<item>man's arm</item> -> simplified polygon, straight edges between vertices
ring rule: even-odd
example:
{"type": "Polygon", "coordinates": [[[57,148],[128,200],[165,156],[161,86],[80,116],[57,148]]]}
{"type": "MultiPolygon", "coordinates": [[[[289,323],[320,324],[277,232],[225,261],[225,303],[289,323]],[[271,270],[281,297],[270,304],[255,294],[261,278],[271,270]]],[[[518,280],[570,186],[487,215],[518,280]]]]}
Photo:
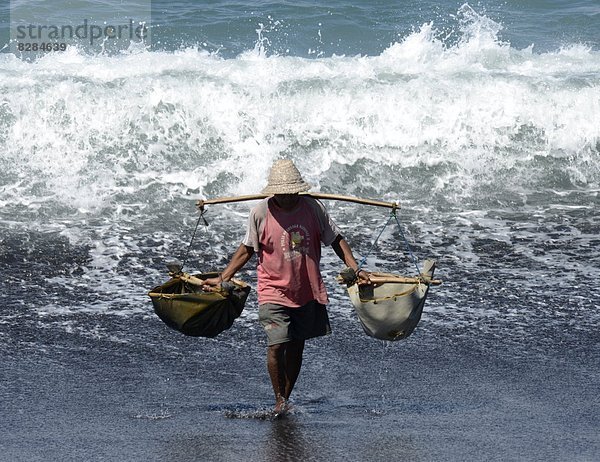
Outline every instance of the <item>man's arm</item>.
{"type": "Polygon", "coordinates": [[[250,259],[255,253],[253,248],[242,244],[240,245],[234,254],[230,262],[218,278],[209,278],[204,281],[206,286],[216,286],[225,281],[229,281],[250,259]]]}
{"type": "MultiPolygon", "coordinates": [[[[338,256],[347,266],[355,271],[358,269],[358,265],[354,257],[351,249],[346,240],[339,234],[331,245],[335,252],[338,256]]],[[[369,274],[365,270],[360,270],[357,276],[359,277],[359,284],[370,284],[369,274]]]]}
{"type": "Polygon", "coordinates": [[[222,280],[225,281],[229,281],[250,259],[255,253],[253,248],[244,244],[240,244],[240,245],[234,254],[230,262],[226,268],[221,274],[222,280]]]}

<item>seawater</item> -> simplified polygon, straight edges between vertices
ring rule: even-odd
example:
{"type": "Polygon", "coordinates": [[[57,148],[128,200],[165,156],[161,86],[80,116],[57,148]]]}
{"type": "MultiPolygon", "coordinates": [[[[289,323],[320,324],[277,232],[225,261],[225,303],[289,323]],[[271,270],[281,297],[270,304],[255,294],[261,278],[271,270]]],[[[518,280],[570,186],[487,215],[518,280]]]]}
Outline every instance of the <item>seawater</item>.
{"type": "MultiPolygon", "coordinates": [[[[336,2],[326,7],[312,3],[180,3],[176,6],[153,3],[153,44],[134,44],[122,53],[91,54],[77,47],[27,62],[7,53],[0,55],[0,342],[3,356],[1,402],[3,429],[0,445],[9,460],[61,459],[194,460],[255,460],[248,448],[261,460],[332,459],[379,460],[390,452],[418,460],[508,459],[549,460],[594,460],[600,451],[597,411],[600,245],[600,52],[598,30],[600,11],[594,2],[541,4],[416,2],[401,8],[391,3],[336,2]],[[345,293],[333,280],[342,265],[331,251],[324,251],[323,270],[330,293],[334,336],[311,342],[296,395],[295,412],[283,423],[252,418],[271,406],[271,392],[264,364],[264,337],[258,326],[255,294],[232,329],[214,340],[185,338],[164,326],[153,314],[146,292],[166,279],[165,261],[184,257],[197,218],[196,199],[260,192],[273,159],[292,158],[314,190],[400,202],[399,220],[418,260],[435,257],[443,286],[433,288],[419,328],[406,342],[384,346],[363,335],[345,293]]],[[[211,206],[191,248],[188,271],[222,269],[243,235],[249,204],[211,206]]],[[[366,254],[389,212],[357,205],[329,202],[327,206],[359,257],[366,254]]],[[[414,270],[397,227],[390,225],[367,260],[368,269],[412,274],[414,270]]],[[[239,276],[255,284],[255,271],[250,263],[239,276]]]]}

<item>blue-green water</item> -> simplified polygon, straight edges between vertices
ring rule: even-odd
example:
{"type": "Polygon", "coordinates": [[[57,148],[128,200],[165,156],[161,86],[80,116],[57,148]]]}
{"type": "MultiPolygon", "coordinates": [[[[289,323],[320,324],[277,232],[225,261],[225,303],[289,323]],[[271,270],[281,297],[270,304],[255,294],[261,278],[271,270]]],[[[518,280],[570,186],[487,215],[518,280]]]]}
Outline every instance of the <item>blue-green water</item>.
{"type": "MultiPolygon", "coordinates": [[[[316,3],[234,2],[16,2],[0,6],[1,36],[7,37],[11,8],[41,22],[78,24],[86,17],[139,18],[150,12],[151,40],[120,51],[106,46],[103,53],[82,45],[31,60],[0,52],[0,353],[0,460],[596,460],[600,453],[598,409],[600,233],[600,6],[590,0],[583,2],[334,2],[325,7],[316,3]],[[168,329],[153,313],[146,291],[166,279],[165,261],[184,256],[196,219],[195,199],[259,192],[273,159],[291,157],[315,190],[401,202],[401,220],[418,259],[436,258],[443,285],[432,289],[419,328],[406,342],[386,346],[363,335],[345,292],[333,280],[341,266],[332,251],[324,250],[323,270],[330,295],[333,335],[310,343],[295,397],[296,412],[283,422],[253,419],[273,403],[264,361],[265,339],[258,324],[255,294],[234,326],[215,340],[189,339],[168,329]]],[[[222,269],[243,236],[249,204],[209,207],[210,228],[198,231],[188,270],[222,269]]],[[[358,255],[366,253],[387,212],[358,205],[326,204],[358,255]]],[[[388,229],[366,264],[369,269],[412,273],[398,230],[388,229]]],[[[254,285],[253,262],[239,276],[254,285]]]]}
{"type": "Polygon", "coordinates": [[[155,31],[156,47],[162,49],[174,49],[182,45],[197,44],[205,49],[216,50],[223,56],[236,56],[247,49],[257,39],[257,29],[261,31],[269,52],[284,55],[310,57],[340,55],[379,55],[391,44],[401,40],[425,24],[434,23],[437,35],[447,44],[460,40],[461,10],[471,7],[490,20],[503,26],[498,38],[519,49],[534,45],[536,50],[543,52],[578,43],[589,45],[597,50],[600,45],[597,28],[600,15],[599,7],[593,0],[578,2],[554,1],[548,2],[488,1],[469,4],[462,1],[361,1],[355,2],[339,1],[323,3],[311,1],[289,2],[180,2],[175,9],[171,2],[152,2],[152,21],[158,26],[155,31]]]}

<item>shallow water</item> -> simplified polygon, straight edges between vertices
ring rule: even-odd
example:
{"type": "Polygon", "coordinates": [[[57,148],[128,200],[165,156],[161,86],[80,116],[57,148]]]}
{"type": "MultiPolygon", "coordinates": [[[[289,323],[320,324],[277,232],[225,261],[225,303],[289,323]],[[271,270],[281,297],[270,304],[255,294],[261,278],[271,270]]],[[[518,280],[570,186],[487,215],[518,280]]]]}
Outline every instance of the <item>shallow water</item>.
{"type": "Polygon", "coordinates": [[[332,314],[334,335],[308,343],[303,372],[295,392],[293,412],[284,419],[264,419],[264,413],[272,404],[264,360],[264,340],[258,331],[237,326],[217,340],[188,339],[170,330],[152,316],[119,317],[102,315],[86,315],[87,330],[70,330],[69,319],[3,326],[3,376],[12,378],[2,389],[4,460],[225,460],[481,460],[593,460],[598,450],[597,351],[580,347],[597,343],[596,335],[574,331],[560,348],[543,352],[538,349],[545,340],[538,334],[523,339],[522,347],[500,342],[483,333],[476,336],[455,335],[460,328],[437,327],[426,320],[410,342],[386,345],[362,335],[357,324],[332,314]]]}

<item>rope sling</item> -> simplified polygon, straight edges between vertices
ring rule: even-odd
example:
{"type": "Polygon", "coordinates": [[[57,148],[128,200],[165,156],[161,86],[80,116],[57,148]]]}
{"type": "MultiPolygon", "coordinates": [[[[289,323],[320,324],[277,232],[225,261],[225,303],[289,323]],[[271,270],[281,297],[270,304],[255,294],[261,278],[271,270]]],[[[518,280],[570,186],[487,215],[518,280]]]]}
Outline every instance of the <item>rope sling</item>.
{"type": "Polygon", "coordinates": [[[383,233],[393,218],[394,218],[398,226],[400,234],[403,240],[408,253],[412,262],[415,266],[417,272],[417,276],[421,274],[418,264],[418,262],[412,251],[411,247],[408,241],[405,236],[402,226],[397,215],[397,209],[393,207],[387,220],[384,224],[379,233],[375,239],[372,243],[367,253],[363,257],[360,262],[356,271],[357,274],[362,268],[378,242],[383,233]]]}
{"type": "Polygon", "coordinates": [[[407,239],[402,225],[398,217],[397,208],[393,207],[387,219],[375,238],[366,254],[362,258],[355,273],[351,269],[344,270],[338,279],[339,283],[345,283],[351,300],[365,333],[370,336],[382,340],[395,341],[406,339],[414,330],[419,322],[430,285],[437,285],[442,281],[432,279],[435,266],[435,262],[431,260],[425,260],[424,272],[420,270],[418,262],[407,239]],[[392,219],[396,222],[407,253],[417,273],[417,277],[409,278],[386,273],[370,273],[371,284],[365,285],[358,285],[358,273],[365,264],[392,219]]]}
{"type": "MultiPolygon", "coordinates": [[[[205,211],[201,210],[200,216],[196,222],[191,239],[183,258],[182,263],[174,262],[167,265],[171,279],[166,283],[153,289],[149,293],[156,314],[166,325],[188,336],[213,338],[231,327],[235,319],[241,315],[251,287],[242,281],[235,279],[223,283],[213,290],[204,290],[204,279],[218,277],[219,273],[214,272],[192,275],[183,272],[196,236],[200,222],[203,221],[207,229],[209,225],[204,216],[205,211]]],[[[214,254],[214,249],[211,243],[211,248],[214,254]]]]}

